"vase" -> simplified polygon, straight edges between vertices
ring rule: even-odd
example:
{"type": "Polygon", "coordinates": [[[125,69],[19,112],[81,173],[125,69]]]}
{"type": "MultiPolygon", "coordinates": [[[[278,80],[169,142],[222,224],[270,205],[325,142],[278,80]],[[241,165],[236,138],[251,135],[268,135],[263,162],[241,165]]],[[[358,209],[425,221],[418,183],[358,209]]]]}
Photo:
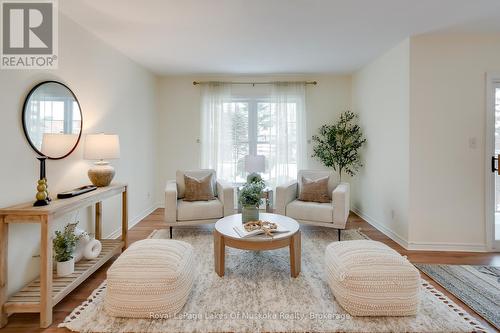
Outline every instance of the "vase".
{"type": "Polygon", "coordinates": [[[74,273],[74,271],[75,261],[73,257],[72,259],[62,262],[57,262],[57,276],[61,277],[68,276],[74,273]]]}
{"type": "Polygon", "coordinates": [[[259,209],[255,206],[243,206],[242,209],[242,223],[245,223],[251,221],[257,221],[259,218],[259,209]]]}

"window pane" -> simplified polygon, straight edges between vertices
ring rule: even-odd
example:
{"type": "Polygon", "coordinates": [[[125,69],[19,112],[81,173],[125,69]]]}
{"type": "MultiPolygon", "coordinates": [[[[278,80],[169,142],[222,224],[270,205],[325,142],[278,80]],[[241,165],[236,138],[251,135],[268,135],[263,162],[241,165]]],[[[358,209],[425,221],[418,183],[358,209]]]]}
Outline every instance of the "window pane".
{"type": "MultiPolygon", "coordinates": [[[[287,170],[287,174],[292,176],[291,178],[295,177],[297,170],[297,135],[296,112],[296,103],[287,103],[285,110],[281,110],[278,115],[276,103],[264,102],[259,102],[257,109],[257,145],[256,150],[258,155],[264,155],[266,158],[266,171],[262,175],[265,180],[270,182],[275,183],[283,170],[283,166],[287,170]],[[283,148],[283,143],[277,143],[277,130],[283,131],[283,129],[279,129],[279,125],[286,126],[285,131],[287,140],[285,144],[286,153],[286,165],[277,165],[283,163],[277,160],[278,150],[283,148]]],[[[284,152],[280,152],[282,157],[284,152]]]]}
{"type": "Polygon", "coordinates": [[[245,182],[246,176],[244,166],[244,157],[248,155],[249,149],[248,129],[249,123],[249,106],[247,102],[230,102],[223,105],[223,115],[221,132],[222,138],[221,161],[222,165],[219,165],[219,170],[222,170],[223,179],[234,182],[245,182]]]}
{"type": "Polygon", "coordinates": [[[251,151],[266,157],[266,165],[265,172],[260,175],[271,185],[275,185],[279,181],[283,181],[283,176],[296,177],[297,169],[297,124],[296,103],[288,103],[281,106],[278,113],[278,104],[255,99],[253,100],[234,100],[223,104],[222,117],[219,122],[221,129],[215,128],[214,132],[220,134],[220,145],[218,161],[218,171],[224,180],[241,183],[246,181],[246,173],[244,163],[245,157],[251,151]],[[285,142],[278,142],[278,130],[281,136],[280,141],[285,137],[285,142]]]}

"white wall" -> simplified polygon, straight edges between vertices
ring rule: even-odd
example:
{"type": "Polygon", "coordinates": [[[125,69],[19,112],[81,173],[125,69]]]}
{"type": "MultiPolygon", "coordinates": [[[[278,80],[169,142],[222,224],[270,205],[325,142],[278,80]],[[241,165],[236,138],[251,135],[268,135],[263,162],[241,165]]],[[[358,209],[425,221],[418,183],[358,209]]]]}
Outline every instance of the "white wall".
{"type": "MultiPolygon", "coordinates": [[[[290,80],[318,80],[318,85],[314,86],[308,85],[306,89],[307,135],[309,140],[322,124],[334,121],[340,113],[351,107],[351,76],[335,75],[312,75],[306,76],[296,75],[288,76],[269,76],[247,77],[225,76],[165,76],[160,79],[158,87],[160,120],[159,119],[161,148],[159,155],[161,159],[160,165],[161,185],[159,189],[159,196],[163,192],[165,181],[174,178],[176,169],[191,169],[200,167],[200,145],[196,141],[200,135],[200,87],[192,84],[194,80],[249,81],[290,80]]],[[[312,150],[311,144],[308,144],[308,162],[309,168],[323,168],[321,163],[311,158],[312,150]]],[[[257,85],[254,89],[259,89],[257,85]]]]}
{"type": "Polygon", "coordinates": [[[488,158],[485,154],[485,117],[486,107],[485,72],[490,71],[500,71],[500,34],[441,34],[417,36],[411,39],[411,56],[410,181],[411,194],[410,215],[410,246],[414,248],[438,248],[469,250],[480,250],[485,248],[485,171],[488,158]],[[476,148],[470,147],[470,139],[476,140],[476,148]]]}
{"type": "MultiPolygon", "coordinates": [[[[50,71],[34,70],[0,70],[0,82],[1,120],[0,141],[2,165],[0,175],[1,190],[0,195],[0,207],[34,200],[38,170],[38,162],[23,133],[21,120],[22,104],[26,95],[35,84],[44,80],[58,80],[68,85],[79,99],[83,114],[84,133],[106,132],[119,134],[121,143],[121,159],[112,162],[116,169],[116,181],[129,183],[129,215],[131,222],[141,217],[155,205],[154,190],[156,183],[156,122],[155,77],[147,71],[108,46],[60,14],[59,30],[60,34],[59,46],[60,50],[59,69],[50,71]]],[[[39,226],[26,224],[22,225],[11,225],[9,233],[9,280],[8,293],[13,293],[38,275],[39,258],[34,257],[39,251],[39,226]]],[[[86,174],[90,162],[82,159],[82,141],[76,151],[67,159],[47,162],[49,189],[54,197],[57,192],[90,183],[86,174]]],[[[107,200],[103,205],[103,235],[108,235],[120,228],[119,198],[107,200]]],[[[62,227],[65,223],[80,219],[81,225],[93,233],[90,222],[91,208],[65,217],[53,224],[53,229],[62,227]]]]}
{"type": "Polygon", "coordinates": [[[362,216],[408,249],[436,250],[485,251],[485,171],[490,158],[485,153],[486,71],[500,71],[500,34],[477,34],[443,33],[416,36],[406,40],[353,75],[353,109],[360,114],[362,126],[369,142],[362,154],[366,164],[353,184],[353,207],[362,216]]]}
{"type": "Polygon", "coordinates": [[[401,43],[371,63],[361,69],[353,75],[352,86],[353,110],[359,114],[361,126],[367,139],[367,143],[362,152],[364,166],[359,173],[353,180],[352,193],[352,206],[355,211],[404,246],[408,238],[409,167],[409,55],[409,39],[401,43]]]}

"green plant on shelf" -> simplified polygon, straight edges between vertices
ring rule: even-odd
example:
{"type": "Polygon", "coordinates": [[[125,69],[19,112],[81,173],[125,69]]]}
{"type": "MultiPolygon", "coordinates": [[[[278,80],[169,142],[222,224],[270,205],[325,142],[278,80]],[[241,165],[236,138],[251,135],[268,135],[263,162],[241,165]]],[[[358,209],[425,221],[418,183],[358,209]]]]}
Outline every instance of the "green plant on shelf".
{"type": "Polygon", "coordinates": [[[79,240],[87,234],[83,233],[79,235],[75,235],[75,230],[78,222],[74,223],[69,223],[65,226],[63,231],[55,230],[55,236],[53,240],[54,258],[57,262],[65,262],[71,260],[73,257],[74,251],[76,247],[79,240]]]}

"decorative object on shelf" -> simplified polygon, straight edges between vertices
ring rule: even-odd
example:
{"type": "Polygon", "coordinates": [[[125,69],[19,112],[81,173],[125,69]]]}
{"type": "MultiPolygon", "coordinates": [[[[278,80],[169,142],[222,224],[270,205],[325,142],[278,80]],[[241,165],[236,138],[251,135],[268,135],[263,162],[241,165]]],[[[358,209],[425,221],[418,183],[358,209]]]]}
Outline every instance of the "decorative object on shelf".
{"type": "Polygon", "coordinates": [[[97,189],[97,187],[93,185],[86,185],[75,189],[64,192],[58,193],[57,196],[58,199],[65,199],[74,197],[89,192],[93,191],[97,189]]]}
{"type": "Polygon", "coordinates": [[[38,207],[39,206],[44,206],[49,205],[50,202],[50,198],[48,193],[48,189],[46,177],[46,172],[45,165],[46,157],[39,157],[37,158],[40,162],[40,176],[37,184],[37,188],[36,201],[33,205],[38,207]]]}
{"type": "Polygon", "coordinates": [[[101,187],[108,186],[111,182],[115,174],[115,169],[105,160],[112,159],[118,159],[120,155],[119,135],[94,134],[86,135],[84,155],[84,158],[88,160],[96,160],[95,165],[88,170],[88,176],[94,186],[101,187]]]}
{"type": "Polygon", "coordinates": [[[327,167],[332,168],[339,173],[340,182],[342,179],[342,174],[345,173],[353,177],[363,165],[360,158],[359,150],[366,142],[361,129],[357,123],[358,115],[349,110],[342,113],[338,121],[331,125],[324,125],[320,127],[319,134],[311,137],[315,144],[312,157],[316,157],[327,167]]]}
{"type": "Polygon", "coordinates": [[[74,223],[70,223],[66,225],[63,231],[55,230],[55,236],[53,240],[53,246],[55,255],[55,259],[57,263],[57,275],[61,277],[70,275],[74,273],[74,266],[75,262],[74,253],[75,249],[80,238],[83,238],[86,233],[77,235],[75,234],[75,230],[78,222],[74,223]]]}
{"type": "Polygon", "coordinates": [[[24,103],[22,115],[23,130],[29,144],[38,155],[45,156],[49,159],[61,159],[66,157],[72,153],[76,148],[80,139],[83,125],[81,108],[77,99],[73,92],[65,85],[59,82],[53,81],[45,81],[36,85],[29,93],[24,103]],[[57,109],[57,118],[55,115],[57,109]]]}
{"type": "Polygon", "coordinates": [[[247,177],[247,181],[248,183],[252,183],[255,179],[259,178],[261,182],[263,180],[259,174],[265,171],[265,156],[261,155],[246,155],[245,158],[245,171],[249,173],[247,177]]]}
{"type": "Polygon", "coordinates": [[[86,245],[84,249],[83,255],[85,259],[89,260],[97,258],[101,252],[102,248],[102,243],[98,240],[92,238],[86,245]]]}
{"type": "Polygon", "coordinates": [[[102,245],[100,241],[95,239],[92,235],[88,234],[86,231],[76,228],[75,229],[74,234],[78,237],[78,241],[74,253],[75,264],[76,263],[83,259],[89,260],[97,258],[101,252],[102,248],[102,245]]]}
{"type": "Polygon", "coordinates": [[[259,206],[262,200],[262,192],[265,186],[262,182],[256,182],[254,183],[248,183],[243,186],[239,193],[239,202],[243,205],[242,212],[242,222],[245,223],[249,221],[254,221],[259,219],[259,206]]]}
{"type": "Polygon", "coordinates": [[[91,237],[87,232],[81,229],[75,227],[74,234],[78,237],[78,241],[75,248],[73,258],[74,256],[75,263],[76,263],[83,259],[84,255],[84,250],[88,242],[90,241],[91,237]]]}

